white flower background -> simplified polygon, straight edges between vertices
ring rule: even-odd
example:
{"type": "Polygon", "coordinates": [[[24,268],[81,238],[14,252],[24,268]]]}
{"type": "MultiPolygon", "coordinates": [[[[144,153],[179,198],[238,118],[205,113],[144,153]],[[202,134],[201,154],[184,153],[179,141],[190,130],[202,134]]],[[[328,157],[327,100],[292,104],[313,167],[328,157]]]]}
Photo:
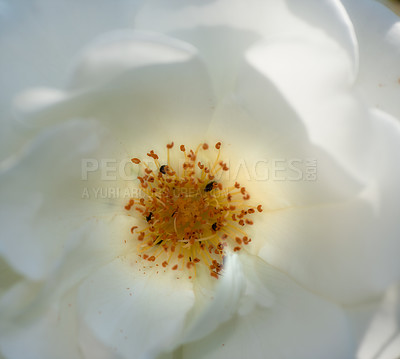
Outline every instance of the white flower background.
{"type": "Polygon", "coordinates": [[[400,123],[400,23],[398,17],[382,4],[368,0],[200,0],[81,0],[0,0],[0,225],[0,350],[6,359],[134,358],[199,358],[394,359],[400,357],[400,123]],[[123,244],[131,228],[120,200],[82,200],[84,186],[117,187],[133,186],[125,181],[104,181],[94,176],[82,182],[80,161],[84,158],[114,158],[121,160],[155,149],[162,153],[166,143],[173,141],[193,146],[203,141],[223,141],[226,156],[234,163],[244,158],[250,164],[261,158],[315,158],[318,164],[318,181],[248,182],[254,198],[266,209],[256,218],[248,250],[229,257],[220,280],[176,278],[172,272],[142,274],[125,253],[123,244]]]}

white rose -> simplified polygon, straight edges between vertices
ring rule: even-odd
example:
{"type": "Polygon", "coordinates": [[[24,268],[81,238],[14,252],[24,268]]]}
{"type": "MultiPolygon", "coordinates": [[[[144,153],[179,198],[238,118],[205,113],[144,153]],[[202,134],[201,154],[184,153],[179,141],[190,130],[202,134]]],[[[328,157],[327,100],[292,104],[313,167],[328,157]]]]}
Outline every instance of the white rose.
{"type": "Polygon", "coordinates": [[[6,83],[1,92],[2,162],[0,168],[1,271],[0,324],[0,348],[6,359],[103,358],[334,358],[394,358],[400,354],[399,317],[399,204],[400,114],[397,99],[399,92],[399,19],[380,4],[369,1],[238,1],[234,0],[118,2],[102,0],[77,3],[37,1],[33,4],[2,2],[0,8],[3,24],[1,67],[6,83]],[[198,191],[194,199],[181,191],[165,205],[166,178],[176,178],[160,166],[168,163],[166,145],[174,140],[170,167],[177,171],[179,161],[193,149],[202,163],[217,160],[213,171],[227,174],[214,182],[228,189],[235,202],[204,187],[213,181],[200,167],[194,177],[181,171],[179,187],[198,191]],[[137,180],[138,170],[151,149],[160,157],[153,168],[154,179],[137,180]],[[149,193],[141,216],[127,192],[154,187],[161,195],[149,193]],[[155,242],[146,245],[139,238],[141,231],[155,242]],[[233,214],[249,221],[239,225],[233,214]],[[178,147],[185,144],[185,155],[178,147]]]}

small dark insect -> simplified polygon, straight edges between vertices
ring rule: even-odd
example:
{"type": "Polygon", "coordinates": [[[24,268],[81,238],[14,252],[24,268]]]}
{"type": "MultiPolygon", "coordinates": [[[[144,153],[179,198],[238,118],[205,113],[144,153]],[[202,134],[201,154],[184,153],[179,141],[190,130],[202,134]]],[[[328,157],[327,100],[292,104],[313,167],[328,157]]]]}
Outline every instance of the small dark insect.
{"type": "Polygon", "coordinates": [[[192,261],[192,259],[193,258],[189,257],[189,261],[192,261]]]}
{"type": "Polygon", "coordinates": [[[209,182],[207,185],[206,185],[204,190],[205,192],[209,192],[214,189],[214,183],[217,183],[214,181],[209,182]]]}
{"type": "Polygon", "coordinates": [[[218,229],[218,227],[217,223],[213,223],[212,225],[212,229],[215,231],[219,230],[218,229]]]}
{"type": "Polygon", "coordinates": [[[152,218],[153,213],[151,211],[147,217],[146,215],[146,221],[149,222],[152,218]]]}
{"type": "Polygon", "coordinates": [[[159,170],[162,174],[166,174],[166,169],[167,165],[162,165],[159,170]]]}
{"type": "Polygon", "coordinates": [[[154,244],[159,245],[163,242],[163,241],[164,240],[160,240],[156,243],[154,244]]]}

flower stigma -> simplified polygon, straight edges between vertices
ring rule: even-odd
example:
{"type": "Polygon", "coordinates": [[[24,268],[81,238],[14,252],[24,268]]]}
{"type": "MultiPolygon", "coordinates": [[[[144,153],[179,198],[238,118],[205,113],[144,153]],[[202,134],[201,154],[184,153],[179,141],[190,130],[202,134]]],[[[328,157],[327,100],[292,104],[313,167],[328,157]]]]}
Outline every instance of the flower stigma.
{"type": "Polygon", "coordinates": [[[194,150],[187,150],[183,144],[178,148],[182,158],[182,164],[178,166],[172,165],[172,158],[174,143],[167,144],[167,162],[162,164],[158,155],[152,150],[147,154],[155,166],[150,166],[138,158],[131,158],[133,164],[139,166],[139,182],[140,196],[130,199],[124,208],[132,216],[138,218],[141,224],[130,229],[137,243],[137,252],[140,258],[148,264],[173,270],[188,270],[190,280],[196,276],[196,266],[206,266],[211,276],[218,279],[223,269],[224,259],[227,251],[237,252],[252,241],[246,233],[246,226],[254,225],[250,216],[257,211],[262,212],[261,205],[253,206],[249,205],[250,195],[244,186],[237,182],[230,184],[223,179],[229,171],[227,164],[220,159],[221,149],[221,142],[216,143],[212,150],[207,143],[202,143],[194,150]],[[199,160],[202,154],[214,159],[209,163],[199,160]]]}

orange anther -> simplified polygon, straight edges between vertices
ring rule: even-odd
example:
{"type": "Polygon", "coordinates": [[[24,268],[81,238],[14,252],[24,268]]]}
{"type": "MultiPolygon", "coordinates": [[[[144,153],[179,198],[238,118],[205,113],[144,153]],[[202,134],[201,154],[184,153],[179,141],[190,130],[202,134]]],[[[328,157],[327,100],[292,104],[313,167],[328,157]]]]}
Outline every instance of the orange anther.
{"type": "Polygon", "coordinates": [[[181,144],[180,149],[182,152],[185,152],[185,147],[186,146],[182,145],[181,144]]]}
{"type": "Polygon", "coordinates": [[[157,154],[156,155],[152,149],[148,154],[147,152],[147,156],[148,156],[152,158],[155,160],[157,160],[159,158],[157,154]]]}
{"type": "Polygon", "coordinates": [[[131,232],[133,235],[133,231],[137,228],[138,228],[138,226],[135,226],[131,227],[131,232]]]}
{"type": "Polygon", "coordinates": [[[141,162],[140,159],[136,158],[132,158],[131,161],[136,164],[139,164],[141,162]]]}
{"type": "Polygon", "coordinates": [[[204,149],[202,150],[207,150],[209,147],[207,143],[204,143],[202,147],[204,149]]]}
{"type": "Polygon", "coordinates": [[[126,210],[130,210],[131,208],[134,204],[134,200],[132,199],[130,199],[128,204],[124,207],[126,210]]]}
{"type": "Polygon", "coordinates": [[[168,149],[172,149],[174,145],[174,142],[170,142],[172,143],[166,145],[166,146],[168,149]]]}
{"type": "Polygon", "coordinates": [[[219,143],[216,143],[215,148],[219,150],[221,146],[221,142],[217,142],[219,143]]]}

